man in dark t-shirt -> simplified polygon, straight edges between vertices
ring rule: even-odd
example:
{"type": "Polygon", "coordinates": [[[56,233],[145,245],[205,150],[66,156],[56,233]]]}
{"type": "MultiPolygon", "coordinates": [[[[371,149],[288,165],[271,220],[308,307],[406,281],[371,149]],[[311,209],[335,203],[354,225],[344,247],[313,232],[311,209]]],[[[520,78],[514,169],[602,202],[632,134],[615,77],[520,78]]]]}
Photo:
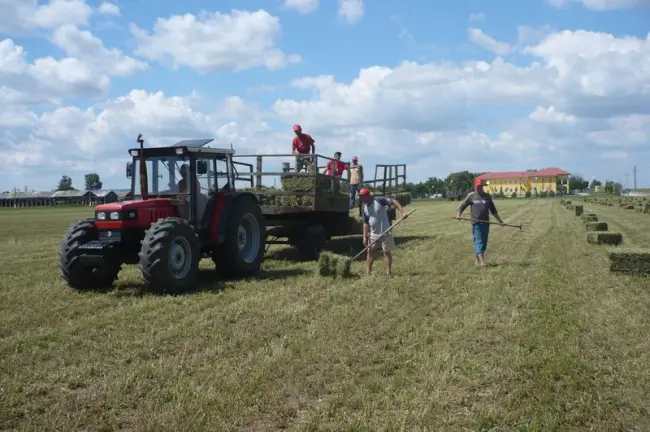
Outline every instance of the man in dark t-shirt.
{"type": "Polygon", "coordinates": [[[470,192],[461,204],[455,218],[460,219],[462,212],[469,206],[471,206],[471,220],[477,265],[485,266],[485,261],[484,256],[487,246],[490,226],[489,221],[490,213],[492,213],[499,223],[503,226],[503,222],[498,213],[491,196],[483,190],[483,181],[477,178],[475,181],[475,192],[470,192]]]}

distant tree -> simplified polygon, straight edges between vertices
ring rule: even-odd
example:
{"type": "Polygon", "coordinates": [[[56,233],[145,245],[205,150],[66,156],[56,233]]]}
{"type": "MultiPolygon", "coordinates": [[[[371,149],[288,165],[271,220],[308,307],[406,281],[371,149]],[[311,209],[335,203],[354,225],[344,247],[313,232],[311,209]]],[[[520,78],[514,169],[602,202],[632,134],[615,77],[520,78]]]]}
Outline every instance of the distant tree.
{"type": "Polygon", "coordinates": [[[74,190],[73,186],[72,185],[72,180],[69,176],[65,175],[63,175],[60,180],[56,189],[57,191],[61,191],[74,190]]]}
{"type": "Polygon", "coordinates": [[[103,185],[98,174],[96,173],[90,173],[85,175],[85,186],[86,190],[97,190],[102,189],[103,185]]]}
{"type": "Polygon", "coordinates": [[[602,184],[603,183],[596,179],[594,179],[589,186],[589,188],[593,190],[597,186],[601,186],[602,184]]]}
{"type": "Polygon", "coordinates": [[[571,176],[569,179],[569,188],[571,191],[576,190],[583,190],[588,188],[589,184],[589,182],[585,180],[582,176],[578,175],[574,175],[576,176],[571,176]]]}

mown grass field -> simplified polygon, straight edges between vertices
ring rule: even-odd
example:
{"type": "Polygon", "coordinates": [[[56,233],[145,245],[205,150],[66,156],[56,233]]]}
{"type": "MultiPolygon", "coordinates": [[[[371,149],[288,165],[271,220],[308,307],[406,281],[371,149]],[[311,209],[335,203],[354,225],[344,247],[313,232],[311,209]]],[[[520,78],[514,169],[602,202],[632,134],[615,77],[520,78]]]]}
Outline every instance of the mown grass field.
{"type": "MultiPolygon", "coordinates": [[[[498,200],[496,204],[506,222],[524,224],[527,231],[493,226],[487,257],[492,267],[475,267],[469,223],[452,220],[458,202],[412,203],[419,211],[395,230],[398,244],[392,280],[385,279],[381,261],[374,276],[366,278],[361,262],[352,267],[358,277],[344,282],[314,276],[315,263],[296,262],[289,250],[271,249],[260,280],[220,282],[214,279],[207,260],[198,291],[171,298],[140,293],[137,267],[126,266],[113,292],[79,294],[65,287],[58,276],[57,249],[65,228],[75,219],[92,213],[90,209],[36,209],[0,211],[0,254],[3,258],[0,297],[0,429],[40,431],[55,430],[213,431],[290,429],[295,430],[647,430],[650,420],[650,283],[648,279],[610,275],[605,248],[586,244],[583,223],[554,200],[498,200]]],[[[626,244],[650,244],[650,215],[586,204],[613,228],[624,233],[626,244]]],[[[360,238],[335,240],[335,252],[360,250],[360,238]]]]}

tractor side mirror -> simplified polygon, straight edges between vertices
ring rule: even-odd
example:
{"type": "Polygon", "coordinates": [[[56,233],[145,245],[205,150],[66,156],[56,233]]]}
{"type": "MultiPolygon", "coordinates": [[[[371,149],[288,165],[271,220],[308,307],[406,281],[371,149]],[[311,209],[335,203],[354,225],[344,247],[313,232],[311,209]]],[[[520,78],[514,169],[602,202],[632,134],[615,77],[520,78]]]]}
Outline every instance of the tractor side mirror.
{"type": "Polygon", "coordinates": [[[133,163],[131,162],[127,162],[126,167],[126,176],[127,178],[131,178],[133,173],[133,163]]]}
{"type": "Polygon", "coordinates": [[[203,175],[207,173],[208,171],[208,165],[206,161],[199,160],[198,162],[197,160],[197,172],[199,175],[203,175]]]}

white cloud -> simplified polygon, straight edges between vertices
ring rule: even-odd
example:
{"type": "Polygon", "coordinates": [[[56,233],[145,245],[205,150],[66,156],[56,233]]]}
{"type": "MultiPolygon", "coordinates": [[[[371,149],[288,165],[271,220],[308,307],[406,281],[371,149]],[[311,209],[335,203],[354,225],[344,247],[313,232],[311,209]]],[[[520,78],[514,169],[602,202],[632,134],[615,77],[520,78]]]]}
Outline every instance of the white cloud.
{"type": "Polygon", "coordinates": [[[188,66],[202,72],[208,72],[220,70],[231,70],[238,71],[260,67],[275,70],[300,61],[299,55],[287,55],[275,45],[280,33],[280,20],[262,9],[254,12],[234,10],[229,14],[216,13],[203,13],[198,16],[191,14],[177,15],[166,18],[157,18],[152,34],[132,24],[132,31],[138,42],[136,53],[152,60],[167,64],[174,68],[181,66],[188,66]]]}
{"type": "Polygon", "coordinates": [[[109,79],[107,75],[98,74],[86,63],[76,58],[66,58],[59,60],[49,57],[39,58],[30,63],[26,59],[26,52],[21,46],[15,45],[11,39],[0,40],[0,90],[0,101],[4,104],[38,104],[46,102],[55,102],[64,97],[71,98],[78,98],[95,97],[107,92],[109,85],[109,79]]]}
{"type": "MultiPolygon", "coordinates": [[[[507,170],[551,166],[612,178],[633,161],[648,160],[650,131],[650,38],[618,38],[597,32],[568,31],[551,34],[523,51],[530,61],[528,65],[509,63],[499,57],[492,62],[428,63],[404,62],[393,67],[375,66],[362,69],[354,80],[342,82],[332,75],[305,77],[292,81],[293,92],[303,95],[277,99],[269,111],[233,95],[214,108],[199,110],[194,104],[196,97],[170,97],[160,92],[132,91],[125,96],[85,109],[66,107],[35,113],[24,107],[5,109],[0,115],[0,158],[12,162],[0,166],[1,184],[23,184],[26,177],[53,185],[64,172],[82,181],[84,172],[97,169],[109,187],[123,186],[123,168],[127,150],[139,132],[144,133],[149,145],[170,144],[183,138],[216,137],[216,145],[228,146],[231,142],[238,152],[289,152],[293,123],[299,123],[316,138],[318,153],[328,155],[339,149],[345,159],[356,154],[367,167],[384,162],[409,164],[409,181],[459,170],[507,170]],[[514,114],[492,120],[491,113],[502,108],[527,113],[523,116],[514,114]],[[591,171],[601,157],[608,157],[608,164],[598,172],[591,171]],[[284,129],[272,129],[271,124],[278,124],[284,129]]],[[[0,42],[1,77],[0,97],[8,100],[40,94],[60,94],[66,79],[74,81],[73,89],[97,84],[95,69],[101,62],[103,50],[90,42],[91,49],[76,48],[81,53],[97,53],[97,63],[90,62],[87,80],[81,69],[75,74],[39,73],[48,61],[27,63],[23,50],[11,41],[0,42]],[[32,86],[42,86],[38,92],[16,92],[15,80],[28,76],[32,86]],[[50,87],[41,84],[56,76],[50,87]]],[[[80,47],[86,46],[86,39],[67,27],[80,47]]],[[[54,71],[63,61],[49,60],[54,71]]]]}
{"type": "Polygon", "coordinates": [[[112,3],[108,2],[104,2],[98,7],[98,12],[102,14],[109,15],[119,16],[121,15],[120,8],[116,5],[112,3]]]}
{"type": "Polygon", "coordinates": [[[119,49],[107,49],[101,40],[97,38],[88,31],[82,31],[72,25],[64,25],[56,30],[53,34],[53,40],[56,45],[66,51],[69,56],[84,60],[96,70],[114,76],[128,76],[137,71],[147,70],[146,63],[124,55],[119,49]]]}
{"type": "Polygon", "coordinates": [[[292,9],[297,11],[302,14],[308,14],[313,12],[317,10],[319,6],[319,0],[285,0],[284,5],[285,8],[292,9]]]}
{"type": "Polygon", "coordinates": [[[497,41],[485,33],[481,30],[476,28],[468,28],[468,36],[471,42],[484,48],[499,55],[505,55],[511,52],[511,48],[508,43],[502,42],[497,41]]]}
{"type": "Polygon", "coordinates": [[[39,4],[37,0],[0,0],[0,33],[11,35],[22,35],[38,29],[52,29],[67,23],[80,26],[86,25],[92,13],[92,9],[82,0],[52,0],[45,4],[39,4]]]}
{"type": "Polygon", "coordinates": [[[339,4],[338,15],[349,23],[354,24],[363,17],[365,12],[364,8],[365,8],[363,0],[339,0],[339,4]]]}
{"type": "Polygon", "coordinates": [[[525,25],[519,25],[517,28],[517,45],[529,45],[536,44],[552,33],[552,28],[548,25],[541,26],[537,27],[525,25]]]}
{"type": "Polygon", "coordinates": [[[480,12],[478,13],[473,13],[469,15],[468,20],[470,23],[482,21],[486,19],[486,15],[484,13],[480,12]]]}
{"type": "Polygon", "coordinates": [[[547,0],[548,3],[553,6],[559,8],[565,7],[573,3],[579,3],[586,8],[594,10],[601,11],[632,8],[638,6],[646,6],[650,5],[650,0],[547,0]]]}

